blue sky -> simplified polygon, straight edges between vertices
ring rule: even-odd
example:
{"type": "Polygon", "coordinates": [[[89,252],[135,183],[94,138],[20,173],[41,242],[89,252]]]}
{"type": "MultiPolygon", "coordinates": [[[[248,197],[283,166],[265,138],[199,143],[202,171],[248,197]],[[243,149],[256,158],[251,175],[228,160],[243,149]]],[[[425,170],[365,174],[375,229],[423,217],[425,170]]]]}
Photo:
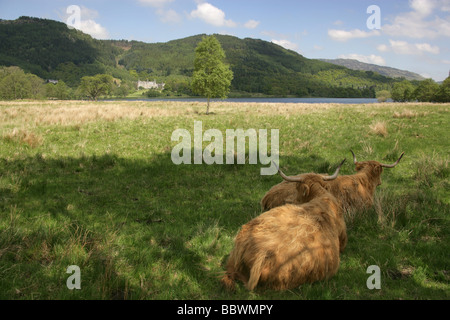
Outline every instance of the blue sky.
{"type": "Polygon", "coordinates": [[[311,1],[301,0],[108,0],[0,0],[0,19],[15,19],[22,15],[52,19],[72,24],[77,21],[76,27],[98,39],[118,39],[137,40],[147,42],[164,42],[202,33],[210,34],[215,33],[234,35],[241,38],[250,37],[270,41],[296,51],[308,58],[354,58],[364,62],[388,66],[412,71],[441,82],[449,75],[450,65],[450,0],[315,0],[311,1]],[[380,29],[369,28],[367,22],[372,16],[379,19],[380,29]],[[379,17],[374,10],[367,13],[368,7],[373,5],[379,6],[379,17]],[[75,5],[76,11],[66,11],[71,5],[75,5]]]}

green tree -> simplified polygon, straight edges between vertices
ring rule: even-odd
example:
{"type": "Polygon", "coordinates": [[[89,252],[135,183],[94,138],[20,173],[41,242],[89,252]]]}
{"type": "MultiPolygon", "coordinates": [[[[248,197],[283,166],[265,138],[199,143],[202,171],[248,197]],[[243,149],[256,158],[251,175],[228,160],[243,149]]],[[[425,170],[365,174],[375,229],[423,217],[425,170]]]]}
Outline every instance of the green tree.
{"type": "Polygon", "coordinates": [[[61,100],[65,100],[69,98],[70,92],[71,91],[64,81],[60,80],[55,86],[55,95],[57,99],[61,100]]]}
{"type": "Polygon", "coordinates": [[[414,92],[414,94],[418,101],[423,102],[432,102],[436,101],[436,96],[439,90],[439,85],[432,79],[425,79],[419,83],[419,85],[414,92]]]}
{"type": "Polygon", "coordinates": [[[381,90],[376,93],[376,97],[379,103],[380,102],[386,102],[390,97],[391,99],[391,93],[387,90],[381,90]]]}
{"type": "Polygon", "coordinates": [[[114,86],[113,91],[113,95],[117,97],[125,97],[129,94],[131,90],[129,82],[123,81],[118,85],[114,86]]]}
{"type": "Polygon", "coordinates": [[[104,74],[100,74],[91,77],[89,76],[81,78],[80,91],[91,99],[97,101],[98,97],[102,95],[105,95],[110,93],[113,87],[113,77],[109,75],[104,74]]]}
{"type": "Polygon", "coordinates": [[[129,70],[129,73],[132,78],[132,79],[137,80],[138,80],[139,76],[136,70],[129,70]]]}
{"type": "Polygon", "coordinates": [[[47,94],[46,94],[48,98],[52,98],[60,100],[65,100],[69,98],[70,92],[70,88],[61,80],[59,80],[57,84],[49,83],[46,86],[46,90],[47,94]]]}
{"type": "Polygon", "coordinates": [[[44,80],[33,74],[26,74],[26,77],[28,81],[30,86],[29,97],[35,99],[42,99],[45,97],[45,93],[44,80]]]}
{"type": "Polygon", "coordinates": [[[13,67],[2,68],[0,71],[0,98],[3,99],[8,100],[23,99],[30,98],[32,89],[30,81],[28,77],[22,69],[18,67],[12,66],[13,67]]]}
{"type": "Polygon", "coordinates": [[[207,36],[200,42],[195,51],[194,72],[192,82],[192,88],[194,92],[207,98],[207,109],[206,114],[209,114],[210,104],[210,98],[220,98],[225,99],[230,91],[230,86],[233,79],[233,73],[228,65],[224,64],[225,53],[216,37],[212,36],[207,36]]]}
{"type": "Polygon", "coordinates": [[[414,87],[409,81],[405,80],[401,82],[399,82],[394,84],[391,94],[391,98],[396,102],[406,102],[414,100],[414,87]]]}
{"type": "Polygon", "coordinates": [[[145,94],[148,98],[152,98],[159,97],[163,95],[160,90],[156,89],[149,89],[149,90],[145,92],[145,94]]]}
{"type": "Polygon", "coordinates": [[[450,102],[450,77],[449,77],[445,80],[444,80],[440,87],[436,97],[438,102],[450,102]]]}

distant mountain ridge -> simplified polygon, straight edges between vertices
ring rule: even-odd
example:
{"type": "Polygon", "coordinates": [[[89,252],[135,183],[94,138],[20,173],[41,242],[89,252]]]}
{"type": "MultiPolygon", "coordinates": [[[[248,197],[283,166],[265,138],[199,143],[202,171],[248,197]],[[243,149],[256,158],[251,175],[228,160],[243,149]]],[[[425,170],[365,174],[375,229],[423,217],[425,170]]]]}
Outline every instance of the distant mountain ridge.
{"type": "Polygon", "coordinates": [[[321,61],[345,67],[353,70],[368,71],[376,72],[387,77],[396,78],[404,78],[407,80],[416,80],[421,81],[426,79],[418,74],[409,71],[388,67],[365,63],[354,59],[318,59],[321,61]]]}

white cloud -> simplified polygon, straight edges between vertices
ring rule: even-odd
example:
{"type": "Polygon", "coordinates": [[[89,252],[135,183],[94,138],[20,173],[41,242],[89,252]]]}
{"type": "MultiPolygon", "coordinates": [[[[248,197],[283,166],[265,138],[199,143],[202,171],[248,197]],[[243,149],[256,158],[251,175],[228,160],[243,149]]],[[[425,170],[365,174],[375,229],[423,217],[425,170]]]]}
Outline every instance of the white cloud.
{"type": "Polygon", "coordinates": [[[159,8],[164,6],[169,3],[173,1],[174,0],[137,0],[143,5],[148,5],[150,6],[159,8]]]}
{"type": "Polygon", "coordinates": [[[384,66],[386,65],[386,62],[383,57],[379,56],[373,54],[368,56],[359,54],[348,54],[346,55],[342,55],[338,56],[338,58],[345,59],[352,59],[357,60],[364,63],[374,64],[384,66]]]}
{"type": "Polygon", "coordinates": [[[72,5],[68,7],[61,10],[58,14],[62,20],[67,24],[69,28],[75,28],[97,39],[109,39],[110,37],[109,33],[106,28],[105,28],[95,21],[94,19],[98,18],[99,15],[97,11],[83,6],[72,5]]]}
{"type": "Polygon", "coordinates": [[[244,28],[245,27],[249,29],[254,29],[259,26],[260,22],[258,21],[252,20],[250,20],[244,24],[244,28]]]}
{"type": "Polygon", "coordinates": [[[94,38],[99,39],[109,39],[109,33],[106,28],[102,27],[102,26],[94,21],[95,20],[81,20],[78,29],[85,33],[90,35],[94,38]]]}
{"type": "Polygon", "coordinates": [[[441,12],[446,12],[450,11],[450,0],[411,0],[410,5],[412,11],[400,14],[395,17],[391,24],[386,24],[382,26],[382,32],[390,36],[414,38],[418,39],[425,38],[450,37],[450,19],[441,19],[438,15],[432,13],[441,12]]]}
{"type": "Polygon", "coordinates": [[[356,29],[349,31],[333,29],[332,29],[328,31],[328,33],[329,37],[336,41],[345,42],[351,39],[357,39],[366,38],[374,36],[379,36],[380,34],[379,30],[375,30],[368,32],[357,29],[356,29]]]}
{"type": "Polygon", "coordinates": [[[411,2],[410,0],[410,5],[414,10],[416,13],[422,16],[427,16],[431,14],[437,4],[435,0],[412,0],[411,2]]]}
{"type": "Polygon", "coordinates": [[[99,16],[98,11],[95,11],[97,10],[86,8],[88,7],[81,6],[80,9],[81,9],[80,14],[82,19],[86,19],[91,20],[95,19],[99,16]]]}
{"type": "Polygon", "coordinates": [[[180,15],[174,10],[170,9],[164,9],[165,6],[170,3],[174,1],[175,0],[138,0],[138,2],[142,4],[141,5],[154,7],[156,9],[156,13],[159,17],[160,15],[160,20],[165,23],[179,23],[182,19],[180,15]]]}
{"type": "Polygon", "coordinates": [[[405,55],[422,55],[425,53],[440,54],[440,47],[431,45],[428,43],[418,43],[412,44],[405,41],[398,40],[389,40],[389,45],[384,44],[377,47],[380,52],[387,52],[391,51],[396,54],[405,55]]]}
{"type": "Polygon", "coordinates": [[[271,40],[271,42],[283,47],[286,49],[292,50],[294,51],[298,51],[298,45],[288,40],[281,39],[283,40],[271,40]]]}
{"type": "Polygon", "coordinates": [[[196,10],[193,10],[190,14],[192,18],[198,18],[202,20],[207,23],[217,27],[235,27],[238,25],[234,21],[225,19],[225,13],[220,9],[206,2],[204,3],[199,3],[196,10]]]}
{"type": "Polygon", "coordinates": [[[162,9],[158,9],[156,13],[160,16],[160,20],[165,23],[177,23],[181,22],[182,18],[181,17],[176,11],[171,9],[167,10],[162,9]]]}
{"type": "Polygon", "coordinates": [[[385,44],[382,44],[378,46],[377,49],[378,51],[382,52],[386,52],[390,51],[390,50],[389,46],[385,44]]]}
{"type": "Polygon", "coordinates": [[[437,46],[433,46],[427,43],[423,43],[419,44],[416,44],[414,45],[418,51],[422,53],[423,52],[435,54],[440,54],[440,48],[437,46]]]}

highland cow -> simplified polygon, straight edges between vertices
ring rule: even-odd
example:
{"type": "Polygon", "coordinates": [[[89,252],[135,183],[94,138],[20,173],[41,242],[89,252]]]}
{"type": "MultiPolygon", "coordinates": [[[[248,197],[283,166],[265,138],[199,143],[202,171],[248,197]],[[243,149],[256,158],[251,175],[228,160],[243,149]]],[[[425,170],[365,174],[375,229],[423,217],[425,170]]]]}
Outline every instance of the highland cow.
{"type": "MultiPolygon", "coordinates": [[[[357,174],[352,175],[340,176],[336,179],[325,184],[325,188],[335,196],[340,201],[344,211],[351,210],[360,210],[368,208],[373,205],[373,199],[376,187],[381,185],[381,174],[384,168],[394,168],[400,161],[405,153],[402,153],[399,159],[392,165],[385,164],[375,161],[357,162],[355,154],[351,150],[357,174]]],[[[283,181],[270,189],[265,195],[261,201],[261,207],[263,212],[286,204],[303,204],[298,200],[296,184],[288,181],[283,181]]]]}
{"type": "Polygon", "coordinates": [[[305,283],[310,283],[330,278],[338,271],[340,260],[340,254],[346,246],[347,242],[346,227],[342,210],[336,198],[327,191],[324,186],[327,182],[336,179],[339,172],[339,168],[334,176],[327,177],[315,174],[305,174],[295,177],[287,177],[279,170],[280,175],[286,180],[294,183],[297,190],[298,202],[303,202],[303,205],[285,205],[266,212],[244,225],[236,236],[234,247],[228,259],[226,273],[222,279],[224,286],[229,289],[234,289],[236,279],[242,281],[249,290],[254,290],[258,285],[277,290],[291,289],[305,283]]]}

